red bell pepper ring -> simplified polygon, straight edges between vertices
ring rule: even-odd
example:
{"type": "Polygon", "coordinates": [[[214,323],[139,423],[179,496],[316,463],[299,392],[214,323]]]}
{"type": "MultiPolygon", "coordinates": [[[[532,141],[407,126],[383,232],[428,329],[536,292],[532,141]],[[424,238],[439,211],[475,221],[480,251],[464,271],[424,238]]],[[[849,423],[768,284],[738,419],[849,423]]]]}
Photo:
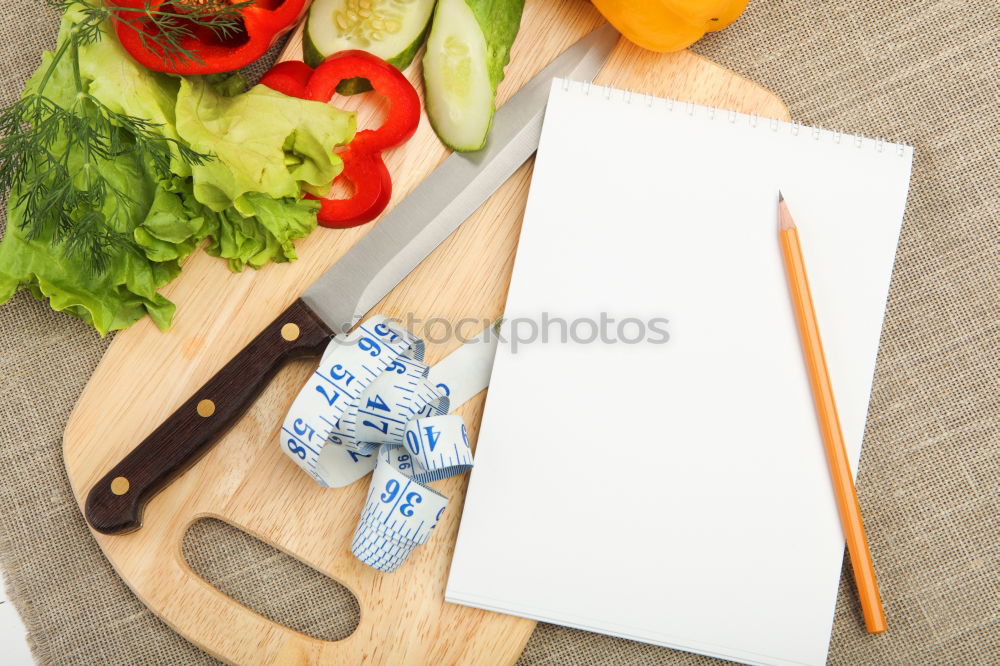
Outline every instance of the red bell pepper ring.
{"type": "Polygon", "coordinates": [[[361,225],[374,219],[384,211],[391,198],[392,190],[391,177],[381,157],[381,151],[402,144],[416,132],[420,116],[420,101],[415,89],[397,69],[375,56],[363,51],[344,51],[331,56],[314,71],[301,61],[286,61],[275,66],[259,82],[284,94],[327,103],[332,99],[340,82],[361,77],[370,81],[375,91],[382,94],[389,100],[390,108],[382,125],[377,129],[358,132],[346,150],[339,153],[345,166],[339,177],[353,184],[354,194],[346,199],[321,198],[307,193],[306,198],[322,201],[318,219],[320,225],[330,228],[347,228],[361,225]]]}
{"type": "Polygon", "coordinates": [[[315,71],[302,61],[285,61],[275,65],[260,79],[259,83],[290,97],[305,98],[306,85],[315,71]]]}
{"type": "Polygon", "coordinates": [[[392,193],[391,177],[379,153],[357,152],[352,146],[339,154],[345,165],[339,177],[350,181],[354,188],[354,195],[345,199],[320,198],[309,194],[304,195],[309,199],[319,199],[322,205],[317,217],[320,225],[329,228],[349,228],[369,222],[382,213],[388,204],[392,193]]]}
{"type": "Polygon", "coordinates": [[[399,145],[413,136],[419,123],[421,108],[420,100],[413,86],[400,71],[380,58],[364,51],[348,50],[333,54],[317,67],[306,87],[306,98],[327,103],[335,96],[337,86],[343,81],[356,78],[367,79],[375,91],[386,97],[390,105],[389,111],[382,125],[376,129],[367,129],[357,133],[351,145],[358,150],[364,149],[370,152],[379,152],[399,145]]]}
{"type": "MultiPolygon", "coordinates": [[[[338,177],[350,182],[354,191],[352,196],[345,199],[321,198],[307,193],[304,198],[321,201],[321,208],[318,214],[319,225],[330,228],[347,228],[361,225],[377,217],[386,207],[391,197],[392,188],[390,175],[379,153],[372,153],[355,150],[353,142],[351,146],[339,154],[343,162],[343,170],[338,177]]],[[[314,70],[301,61],[285,61],[276,65],[262,77],[259,83],[289,96],[304,98],[306,85],[314,70]]]]}
{"type": "MultiPolygon", "coordinates": [[[[264,55],[279,38],[297,24],[308,8],[310,0],[257,0],[240,11],[243,28],[239,33],[223,38],[207,27],[189,22],[186,26],[191,33],[180,39],[180,46],[194,53],[196,58],[176,59],[166,54],[147,36],[155,34],[156,29],[144,14],[147,2],[151,8],[184,13],[184,0],[110,0],[109,4],[134,11],[116,11],[115,29],[120,43],[135,60],[150,70],[185,75],[202,75],[231,72],[250,64],[264,55]]],[[[185,19],[176,19],[183,24],[185,19]]]]}

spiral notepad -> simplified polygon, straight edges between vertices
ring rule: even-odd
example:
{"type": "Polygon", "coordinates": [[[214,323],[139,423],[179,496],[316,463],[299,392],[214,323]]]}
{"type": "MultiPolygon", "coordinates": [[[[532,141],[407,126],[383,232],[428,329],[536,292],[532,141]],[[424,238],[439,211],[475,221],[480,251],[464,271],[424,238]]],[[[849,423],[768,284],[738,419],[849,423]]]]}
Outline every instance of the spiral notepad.
{"type": "MultiPolygon", "coordinates": [[[[844,545],[782,265],[776,230],[776,201],[779,188],[795,212],[848,449],[857,470],[883,315],[908,188],[912,147],[584,84],[558,80],[552,88],[505,313],[505,339],[498,350],[446,595],[448,601],[750,663],[825,664],[844,545]]],[[[876,568],[887,566],[872,534],[876,568]]]]}

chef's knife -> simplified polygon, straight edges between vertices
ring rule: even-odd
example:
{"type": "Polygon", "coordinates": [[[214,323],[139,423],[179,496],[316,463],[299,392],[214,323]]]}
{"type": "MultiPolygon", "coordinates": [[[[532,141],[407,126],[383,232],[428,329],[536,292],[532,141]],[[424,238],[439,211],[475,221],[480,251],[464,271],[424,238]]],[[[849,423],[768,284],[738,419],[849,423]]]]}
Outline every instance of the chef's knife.
{"type": "Polygon", "coordinates": [[[220,434],[233,424],[284,363],[291,358],[320,355],[333,335],[346,332],[469,216],[534,153],[538,145],[545,106],[553,77],[590,81],[597,75],[618,39],[618,32],[606,24],[568,48],[497,111],[487,146],[473,154],[452,154],[298,299],[90,490],[84,513],[95,530],[108,534],[124,533],[140,528],[143,505],[172,479],[205,453],[220,434]]]}

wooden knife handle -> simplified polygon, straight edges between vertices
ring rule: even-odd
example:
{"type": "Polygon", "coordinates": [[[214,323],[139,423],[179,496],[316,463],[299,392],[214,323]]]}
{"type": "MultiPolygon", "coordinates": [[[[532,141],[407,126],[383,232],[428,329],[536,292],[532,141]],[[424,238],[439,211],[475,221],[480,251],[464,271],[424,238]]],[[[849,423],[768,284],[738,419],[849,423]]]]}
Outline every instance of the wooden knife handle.
{"type": "Polygon", "coordinates": [[[333,335],[331,330],[302,300],[297,300],[276,319],[92,488],[86,501],[85,516],[95,530],[107,534],[121,534],[140,528],[143,508],[149,499],[208,450],[217,438],[235,422],[286,361],[293,358],[320,355],[333,335]]]}

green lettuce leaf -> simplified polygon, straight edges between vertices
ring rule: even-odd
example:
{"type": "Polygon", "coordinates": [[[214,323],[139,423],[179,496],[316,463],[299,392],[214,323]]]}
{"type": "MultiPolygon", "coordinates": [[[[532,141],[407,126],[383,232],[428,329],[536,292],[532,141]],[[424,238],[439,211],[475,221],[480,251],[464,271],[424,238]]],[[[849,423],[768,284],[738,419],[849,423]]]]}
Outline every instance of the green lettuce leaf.
{"type": "MultiPolygon", "coordinates": [[[[48,298],[51,308],[80,317],[103,334],[129,326],[147,313],[160,328],[168,327],[174,312],[174,305],[157,292],[180,272],[178,257],[159,263],[135,252],[126,251],[115,254],[104,272],[96,275],[86,270],[79,259],[67,256],[64,248],[52,242],[51,233],[28,239],[21,231],[24,210],[16,204],[19,191],[11,192],[7,213],[7,226],[0,247],[0,303],[6,302],[18,288],[25,288],[38,299],[48,298]]],[[[115,160],[101,162],[100,169],[113,182],[125,182],[135,203],[130,208],[129,223],[137,227],[144,213],[154,214],[159,191],[155,183],[143,177],[143,169],[131,156],[121,156],[115,160]]]]}
{"type": "Polygon", "coordinates": [[[258,193],[249,193],[240,197],[235,206],[216,214],[219,220],[218,232],[212,235],[210,244],[205,248],[209,254],[228,259],[231,271],[239,272],[247,265],[258,269],[270,262],[280,263],[297,259],[293,241],[309,234],[317,225],[316,213],[319,208],[319,202],[306,200],[277,199],[258,193]]]}
{"type": "Polygon", "coordinates": [[[328,185],[342,168],[342,161],[331,149],[351,140],[355,131],[355,116],[322,103],[300,100],[258,85],[242,95],[227,97],[221,95],[204,78],[194,77],[182,80],[176,106],[178,132],[185,142],[199,152],[211,152],[218,159],[192,168],[195,197],[217,212],[233,205],[242,195],[252,192],[266,194],[276,198],[297,197],[303,183],[314,186],[328,185]]]}
{"type": "MultiPolygon", "coordinates": [[[[233,271],[296,259],[294,242],[316,228],[317,202],[299,199],[300,187],[325,188],[340,173],[342,162],[331,150],[352,140],[355,128],[353,115],[320,103],[290,98],[260,86],[240,95],[240,79],[197,78],[185,79],[147,71],[129,57],[106,27],[102,40],[80,48],[80,73],[90,93],[114,111],[150,120],[163,136],[190,144],[197,151],[216,156],[208,164],[191,168],[174,151],[170,178],[164,179],[139,158],[128,153],[100,161],[100,172],[134,200],[118,230],[132,235],[139,250],[118,252],[105,272],[95,276],[49,237],[28,238],[21,232],[25,222],[16,191],[9,196],[7,223],[0,245],[0,305],[21,288],[49,302],[52,308],[78,316],[103,334],[127,327],[147,314],[162,330],[169,327],[176,307],[158,291],[179,274],[182,261],[198,247],[226,260],[233,271]]],[[[70,58],[61,59],[43,93],[62,107],[71,108],[76,94],[70,58]]],[[[27,84],[25,94],[36,92],[54,55],[45,53],[40,68],[27,84]]],[[[59,40],[61,44],[80,17],[75,9],[64,14],[59,40]]],[[[83,163],[81,155],[70,155],[71,164],[83,163]]]]}

